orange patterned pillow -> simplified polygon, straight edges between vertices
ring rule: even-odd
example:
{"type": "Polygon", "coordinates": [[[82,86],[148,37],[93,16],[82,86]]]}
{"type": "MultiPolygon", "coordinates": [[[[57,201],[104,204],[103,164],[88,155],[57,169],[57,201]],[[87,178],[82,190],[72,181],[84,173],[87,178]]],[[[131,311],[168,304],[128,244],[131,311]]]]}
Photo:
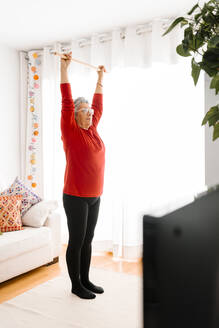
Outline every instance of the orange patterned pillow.
{"type": "Polygon", "coordinates": [[[21,209],[22,195],[20,194],[21,195],[0,196],[0,231],[2,232],[6,232],[18,230],[23,230],[21,216],[21,209]]]}

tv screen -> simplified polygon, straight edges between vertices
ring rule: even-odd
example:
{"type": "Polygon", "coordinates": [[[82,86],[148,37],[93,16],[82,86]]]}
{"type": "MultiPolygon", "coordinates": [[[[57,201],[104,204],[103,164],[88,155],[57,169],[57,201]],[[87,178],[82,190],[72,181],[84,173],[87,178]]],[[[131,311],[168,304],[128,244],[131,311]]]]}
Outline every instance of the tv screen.
{"type": "Polygon", "coordinates": [[[148,215],[143,215],[143,291],[144,327],[151,328],[192,328],[196,327],[201,328],[219,328],[219,188],[203,193],[192,202],[182,207],[160,217],[148,215]]]}

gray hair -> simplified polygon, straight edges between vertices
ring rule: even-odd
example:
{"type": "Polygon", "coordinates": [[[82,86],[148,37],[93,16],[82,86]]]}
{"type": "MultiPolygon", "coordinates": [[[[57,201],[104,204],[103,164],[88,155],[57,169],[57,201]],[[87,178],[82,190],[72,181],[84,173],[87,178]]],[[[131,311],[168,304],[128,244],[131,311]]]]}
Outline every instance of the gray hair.
{"type": "Polygon", "coordinates": [[[74,100],[75,110],[75,116],[76,118],[76,114],[79,109],[79,105],[82,103],[88,103],[89,105],[89,101],[85,98],[83,97],[79,97],[74,100]]]}

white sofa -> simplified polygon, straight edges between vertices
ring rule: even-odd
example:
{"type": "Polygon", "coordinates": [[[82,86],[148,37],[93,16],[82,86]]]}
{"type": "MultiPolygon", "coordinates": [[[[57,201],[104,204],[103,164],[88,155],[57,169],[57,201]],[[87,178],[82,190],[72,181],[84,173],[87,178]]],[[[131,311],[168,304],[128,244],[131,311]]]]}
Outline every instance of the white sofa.
{"type": "Polygon", "coordinates": [[[46,264],[49,265],[57,262],[61,251],[61,216],[58,212],[54,211],[48,215],[43,226],[37,227],[23,226],[24,230],[5,232],[0,236],[0,283],[26,272],[46,264]]]}

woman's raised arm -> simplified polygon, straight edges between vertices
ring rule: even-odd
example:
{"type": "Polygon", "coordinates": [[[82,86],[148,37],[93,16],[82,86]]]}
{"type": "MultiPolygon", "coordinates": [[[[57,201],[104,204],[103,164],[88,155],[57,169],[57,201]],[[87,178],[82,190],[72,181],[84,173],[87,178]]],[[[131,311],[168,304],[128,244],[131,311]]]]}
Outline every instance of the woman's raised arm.
{"type": "MultiPolygon", "coordinates": [[[[60,87],[62,98],[61,122],[61,126],[62,138],[64,138],[67,142],[68,138],[70,140],[72,136],[73,128],[74,127],[76,126],[76,122],[74,116],[74,104],[71,91],[71,87],[68,78],[68,74],[67,70],[70,62],[71,62],[71,59],[65,59],[61,59],[61,78],[60,87]]],[[[67,58],[71,58],[71,53],[66,55],[67,58]]]]}
{"type": "Polygon", "coordinates": [[[71,61],[71,56],[72,52],[71,52],[67,54],[65,54],[66,58],[66,59],[61,58],[61,82],[59,83],[69,83],[68,76],[68,72],[67,72],[69,65],[71,61]]]}
{"type": "Polygon", "coordinates": [[[101,69],[97,72],[98,74],[98,78],[96,86],[95,93],[99,93],[102,94],[103,92],[102,90],[103,86],[102,81],[103,83],[103,72],[106,71],[105,67],[103,65],[99,65],[98,68],[101,69]]]}

